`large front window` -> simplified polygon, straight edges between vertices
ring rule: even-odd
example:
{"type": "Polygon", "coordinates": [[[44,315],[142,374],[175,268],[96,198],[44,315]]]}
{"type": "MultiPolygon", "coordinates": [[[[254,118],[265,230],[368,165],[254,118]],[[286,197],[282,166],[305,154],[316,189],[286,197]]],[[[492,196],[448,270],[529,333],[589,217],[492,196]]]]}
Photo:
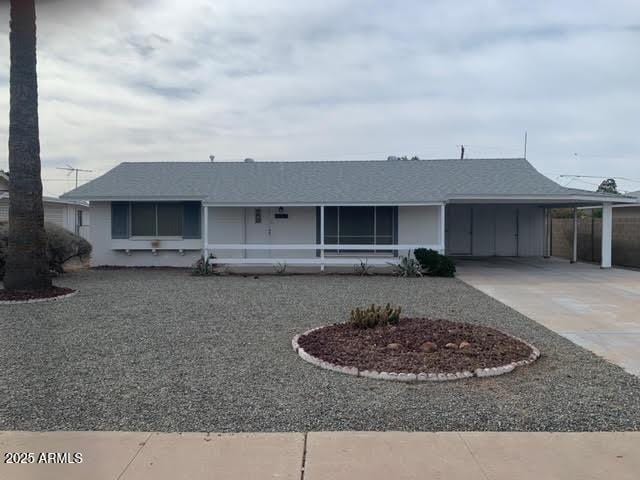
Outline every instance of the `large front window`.
{"type": "Polygon", "coordinates": [[[356,245],[389,245],[394,244],[396,217],[396,208],[388,206],[382,207],[325,207],[325,244],[356,245]]]}
{"type": "Polygon", "coordinates": [[[149,237],[167,237],[200,238],[200,226],[201,208],[199,202],[112,202],[112,238],[149,237]]]}

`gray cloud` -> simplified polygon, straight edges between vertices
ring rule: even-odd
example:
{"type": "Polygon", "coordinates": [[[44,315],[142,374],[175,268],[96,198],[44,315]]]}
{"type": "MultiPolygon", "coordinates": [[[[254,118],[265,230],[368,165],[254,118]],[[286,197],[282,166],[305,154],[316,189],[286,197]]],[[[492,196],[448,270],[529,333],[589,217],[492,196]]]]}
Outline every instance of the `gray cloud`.
{"type": "MultiPolygon", "coordinates": [[[[209,153],[220,159],[364,159],[404,153],[424,157],[456,157],[458,144],[465,143],[470,156],[520,156],[524,131],[529,131],[529,158],[542,172],[621,176],[640,179],[640,167],[633,161],[640,150],[640,138],[636,135],[640,96],[640,68],[634,60],[640,35],[640,8],[635,1],[620,1],[614,9],[605,1],[590,2],[588,7],[576,0],[544,4],[504,1],[483,5],[469,0],[452,4],[446,1],[367,2],[363,0],[328,0],[321,2],[226,0],[177,2],[170,0],[119,0],[91,2],[38,3],[40,110],[44,177],[60,178],[55,159],[73,158],[78,167],[102,172],[124,160],[207,160],[209,153]]],[[[8,72],[8,41],[0,42],[0,71],[8,72]]],[[[47,193],[60,193],[73,185],[60,181],[45,183],[47,193]]],[[[0,7],[0,37],[8,33],[8,9],[0,7]]],[[[8,95],[0,96],[0,110],[8,112],[8,95]]],[[[0,124],[0,144],[6,144],[6,124],[0,124]]],[[[6,90],[8,78],[0,76],[0,86],[6,90]]],[[[626,184],[626,188],[639,189],[640,184],[626,184]]]]}

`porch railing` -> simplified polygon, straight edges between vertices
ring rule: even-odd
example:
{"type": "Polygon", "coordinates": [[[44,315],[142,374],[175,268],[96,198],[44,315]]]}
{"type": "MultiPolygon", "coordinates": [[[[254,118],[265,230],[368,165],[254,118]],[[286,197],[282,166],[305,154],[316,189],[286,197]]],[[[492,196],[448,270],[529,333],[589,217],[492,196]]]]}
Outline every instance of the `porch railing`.
{"type": "Polygon", "coordinates": [[[440,244],[427,245],[423,244],[393,244],[385,245],[359,244],[355,245],[347,244],[207,244],[205,251],[205,255],[222,250],[257,251],[315,251],[320,252],[318,256],[302,258],[272,257],[249,258],[243,257],[217,257],[210,260],[210,264],[241,265],[268,265],[285,264],[293,266],[312,266],[319,265],[322,271],[326,265],[341,266],[349,266],[356,265],[361,261],[366,260],[369,265],[379,265],[395,264],[399,262],[399,257],[393,256],[376,256],[377,253],[398,251],[399,255],[403,255],[418,248],[434,249],[440,252],[444,252],[444,246],[440,244]]]}

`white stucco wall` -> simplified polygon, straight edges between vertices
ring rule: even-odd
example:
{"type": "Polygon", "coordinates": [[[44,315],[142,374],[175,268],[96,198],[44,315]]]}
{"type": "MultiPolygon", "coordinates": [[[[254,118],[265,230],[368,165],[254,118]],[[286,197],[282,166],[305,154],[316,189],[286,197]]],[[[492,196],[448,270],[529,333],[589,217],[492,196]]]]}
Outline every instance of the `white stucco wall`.
{"type": "MultiPolygon", "coordinates": [[[[255,224],[255,208],[227,207],[209,207],[208,228],[209,244],[307,244],[312,245],[316,243],[316,207],[286,207],[282,213],[289,214],[287,219],[275,219],[278,208],[262,207],[262,223],[255,224]]],[[[92,202],[90,210],[91,220],[90,240],[93,246],[92,265],[97,266],[111,265],[116,266],[167,266],[186,267],[192,265],[201,255],[202,239],[179,240],[162,239],[156,254],[152,254],[151,239],[111,239],[111,207],[109,202],[92,202]],[[182,254],[177,251],[183,249],[182,254]]],[[[416,206],[412,207],[398,207],[398,244],[440,245],[440,206],[416,206]]],[[[221,250],[212,249],[217,258],[304,258],[315,257],[315,250],[281,251],[221,250]]],[[[398,252],[403,255],[407,252],[398,252]]]]}
{"type": "MultiPolygon", "coordinates": [[[[437,245],[441,243],[440,234],[440,206],[400,206],[398,209],[398,244],[437,245]]],[[[400,255],[406,255],[406,252],[399,252],[400,255]]]]}
{"type": "Polygon", "coordinates": [[[90,208],[91,224],[89,239],[93,247],[91,262],[91,266],[156,266],[189,267],[200,258],[202,242],[200,239],[177,240],[161,240],[160,246],[155,255],[151,252],[151,240],[117,239],[111,239],[111,206],[109,202],[91,202],[90,208]],[[126,249],[130,249],[130,254],[126,254],[126,249]],[[182,254],[177,250],[184,249],[182,254]]]}
{"type": "MultiPolygon", "coordinates": [[[[240,244],[244,243],[245,232],[244,219],[244,208],[226,207],[209,207],[208,236],[209,244],[240,244]]],[[[209,253],[213,253],[217,258],[243,258],[243,251],[239,250],[228,250],[214,249],[209,253]]]]}

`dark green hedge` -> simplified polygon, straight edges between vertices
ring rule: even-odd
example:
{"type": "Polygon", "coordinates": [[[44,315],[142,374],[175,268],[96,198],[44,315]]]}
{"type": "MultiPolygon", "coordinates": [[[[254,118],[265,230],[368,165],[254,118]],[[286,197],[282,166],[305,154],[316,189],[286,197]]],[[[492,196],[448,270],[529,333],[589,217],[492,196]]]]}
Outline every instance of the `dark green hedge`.
{"type": "Polygon", "coordinates": [[[456,270],[455,264],[451,258],[441,254],[436,251],[431,249],[420,248],[413,251],[416,259],[420,264],[425,274],[430,276],[447,277],[454,277],[456,270]]]}

